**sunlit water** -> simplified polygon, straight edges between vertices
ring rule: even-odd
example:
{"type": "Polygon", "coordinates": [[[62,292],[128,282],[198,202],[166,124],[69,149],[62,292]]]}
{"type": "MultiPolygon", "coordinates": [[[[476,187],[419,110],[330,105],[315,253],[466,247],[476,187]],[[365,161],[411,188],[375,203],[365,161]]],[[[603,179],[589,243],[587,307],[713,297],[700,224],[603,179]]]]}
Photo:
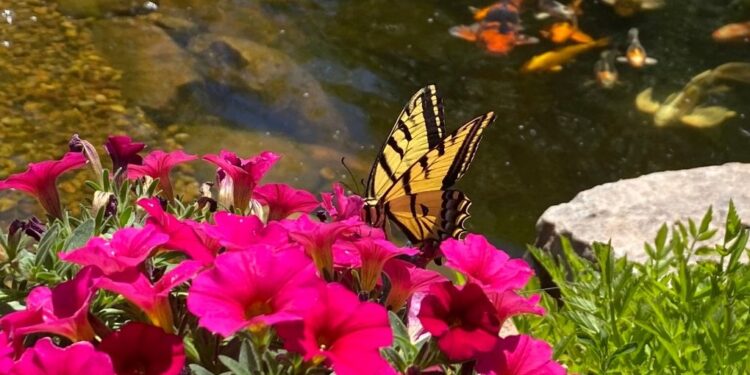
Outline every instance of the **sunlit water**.
{"type": "MultiPolygon", "coordinates": [[[[156,11],[174,19],[192,22],[192,26],[169,34],[188,54],[195,55],[195,39],[208,33],[250,40],[285,54],[318,82],[330,110],[316,121],[294,109],[306,100],[320,100],[317,93],[287,88],[288,103],[270,106],[262,94],[250,94],[221,83],[204,81],[188,85],[181,89],[176,112],[166,116],[147,109],[146,113],[163,131],[176,122],[188,136],[181,144],[192,153],[210,153],[224,146],[245,155],[276,146],[290,153],[284,172],[275,176],[317,190],[328,188],[330,178],[349,180],[336,161],[345,154],[357,179],[366,178],[367,168],[406,100],[419,88],[434,82],[444,97],[449,130],[487,111],[495,111],[499,117],[487,132],[471,169],[459,185],[474,201],[470,230],[489,234],[497,243],[516,248],[533,241],[535,221],[547,206],[567,201],[580,191],[607,182],[651,172],[750,160],[750,88],[737,87],[715,100],[740,114],[717,128],[700,130],[683,127],[655,128],[649,116],[638,112],[633,104],[637,92],[654,85],[658,99],[678,89],[694,75],[728,61],[750,61],[750,44],[718,45],[709,38],[712,31],[722,24],[750,19],[746,6],[728,1],[670,0],[667,8],[626,19],[618,18],[607,5],[585,0],[581,28],[594,37],[612,36],[615,46],[623,50],[628,28],[639,27],[643,45],[660,64],[637,71],[619,65],[621,85],[607,91],[592,84],[592,69],[599,52],[584,54],[559,73],[523,75],[517,71],[525,60],[552,47],[548,42],[516,48],[508,57],[489,56],[475,45],[453,38],[446,32],[451,26],[472,21],[467,6],[487,4],[463,1],[376,1],[372,0],[264,1],[183,1],[161,1],[156,11]],[[306,160],[310,152],[318,152],[322,157],[306,160]]],[[[526,32],[533,35],[544,23],[533,19],[530,8],[523,16],[526,32]]],[[[201,179],[211,178],[208,168],[197,171],[201,179]]],[[[207,69],[207,62],[198,58],[196,70],[207,69]]],[[[0,21],[13,19],[11,13],[0,13],[0,21]]],[[[113,46],[128,40],[106,40],[113,46]]],[[[224,51],[212,51],[229,60],[224,51]]]]}

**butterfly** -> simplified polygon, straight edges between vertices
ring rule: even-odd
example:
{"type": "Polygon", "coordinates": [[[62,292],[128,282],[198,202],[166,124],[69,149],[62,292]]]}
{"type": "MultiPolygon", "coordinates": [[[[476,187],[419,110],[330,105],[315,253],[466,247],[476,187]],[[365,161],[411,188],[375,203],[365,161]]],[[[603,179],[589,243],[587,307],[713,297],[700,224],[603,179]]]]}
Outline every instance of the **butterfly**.
{"type": "Polygon", "coordinates": [[[463,192],[453,189],[453,185],[466,173],[475,155],[484,130],[496,116],[491,112],[473,119],[450,134],[446,135],[442,100],[433,84],[418,91],[409,101],[402,111],[371,168],[365,192],[364,220],[376,227],[385,227],[387,219],[399,227],[413,245],[420,246],[429,241],[438,242],[449,237],[461,238],[465,232],[464,224],[470,215],[468,210],[472,202],[463,192]]]}

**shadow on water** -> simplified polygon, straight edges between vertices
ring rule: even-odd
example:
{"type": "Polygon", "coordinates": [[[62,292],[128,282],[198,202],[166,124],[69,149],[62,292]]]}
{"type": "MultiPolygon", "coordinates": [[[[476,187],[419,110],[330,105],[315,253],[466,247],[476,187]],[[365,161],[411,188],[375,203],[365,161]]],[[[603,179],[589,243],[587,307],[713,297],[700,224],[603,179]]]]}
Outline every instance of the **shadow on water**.
{"type": "MultiPolygon", "coordinates": [[[[220,72],[235,70],[227,79],[204,79],[182,87],[174,113],[159,119],[159,124],[181,123],[194,140],[184,145],[193,153],[208,153],[229,145],[249,145],[240,154],[258,151],[242,138],[250,137],[257,146],[263,142],[247,134],[265,132],[286,136],[299,143],[325,146],[333,153],[357,154],[356,174],[362,177],[406,100],[419,88],[435,82],[444,98],[449,130],[476,116],[492,110],[499,114],[496,123],[487,131],[473,167],[459,185],[474,201],[470,229],[489,234],[497,243],[518,249],[533,241],[535,220],[548,206],[567,201],[578,192],[599,184],[655,171],[750,160],[749,88],[741,86],[712,100],[739,112],[737,117],[716,128],[700,130],[683,127],[655,128],[649,117],[635,110],[634,97],[642,90],[653,85],[658,99],[681,88],[692,76],[728,61],[750,61],[750,44],[720,45],[710,40],[711,31],[726,23],[750,19],[749,4],[735,1],[668,0],[668,7],[626,19],[617,17],[611,8],[596,1],[585,0],[580,28],[595,37],[611,36],[614,48],[625,49],[628,28],[639,27],[643,45],[660,63],[638,71],[619,65],[621,85],[607,91],[590,83],[598,51],[582,55],[558,73],[523,75],[517,70],[531,56],[553,48],[549,43],[518,47],[507,56],[490,56],[476,46],[451,37],[446,30],[452,26],[471,22],[468,5],[482,6],[490,2],[424,0],[391,2],[364,0],[229,1],[163,0],[156,14],[173,40],[196,59],[197,71],[219,67],[220,72]],[[313,98],[323,105],[306,106],[300,85],[319,91],[313,98]],[[203,52],[190,49],[200,37],[211,41],[203,52]],[[327,111],[319,117],[318,106],[327,111]]],[[[536,1],[527,0],[523,18],[527,33],[533,35],[546,23],[534,19],[531,9],[536,1]]],[[[318,170],[290,169],[301,176],[307,187],[323,188],[318,170]]],[[[112,46],[128,42],[112,39],[112,46]]]]}

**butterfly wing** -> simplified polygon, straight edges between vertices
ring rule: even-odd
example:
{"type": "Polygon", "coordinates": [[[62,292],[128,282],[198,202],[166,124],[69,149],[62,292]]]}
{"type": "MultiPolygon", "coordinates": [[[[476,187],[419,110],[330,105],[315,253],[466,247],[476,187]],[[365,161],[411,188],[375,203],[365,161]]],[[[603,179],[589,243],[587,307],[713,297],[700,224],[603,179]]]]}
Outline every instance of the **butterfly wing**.
{"type": "Polygon", "coordinates": [[[464,223],[471,216],[468,212],[471,202],[465,194],[456,190],[426,192],[402,196],[391,201],[386,202],[385,209],[388,218],[402,230],[412,244],[419,244],[428,239],[442,240],[449,237],[460,238],[465,232],[464,223]]]}
{"type": "Polygon", "coordinates": [[[383,201],[388,202],[403,196],[411,195],[423,192],[446,190],[452,187],[467,171],[475,155],[484,130],[492,122],[496,116],[491,112],[474,119],[464,125],[451,134],[447,136],[438,144],[416,160],[391,186],[384,196],[383,201]]]}
{"type": "Polygon", "coordinates": [[[418,91],[409,101],[402,111],[381,150],[370,171],[366,192],[367,196],[373,198],[380,198],[403,174],[415,161],[440,143],[445,133],[444,117],[442,101],[438,95],[434,85],[430,85],[418,91]]]}

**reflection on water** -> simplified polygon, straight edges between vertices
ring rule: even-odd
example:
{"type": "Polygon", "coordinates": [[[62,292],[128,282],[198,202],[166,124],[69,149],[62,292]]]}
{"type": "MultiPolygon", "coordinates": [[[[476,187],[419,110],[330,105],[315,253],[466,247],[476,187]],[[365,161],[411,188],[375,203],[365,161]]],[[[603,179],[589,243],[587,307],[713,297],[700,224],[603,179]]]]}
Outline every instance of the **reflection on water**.
{"type": "MultiPolygon", "coordinates": [[[[148,140],[156,126],[161,147],[183,147],[194,153],[216,152],[223,146],[247,155],[269,147],[288,156],[271,179],[297,181],[306,188],[323,189],[344,173],[337,160],[344,154],[358,176],[364,178],[369,164],[407,98],[427,83],[435,83],[444,96],[449,130],[490,109],[500,116],[486,134],[473,167],[459,185],[475,201],[470,229],[486,232],[499,242],[519,245],[533,240],[534,221],[547,206],[568,200],[577,192],[597,184],[654,171],[750,160],[749,88],[739,87],[715,100],[740,114],[717,128],[700,130],[683,127],[657,128],[634,105],[635,94],[652,85],[658,98],[682,87],[691,76],[729,61],[750,61],[750,44],[718,45],[711,40],[711,32],[722,24],[750,19],[748,1],[669,0],[666,8],[625,19],[617,17],[610,6],[584,0],[580,28],[594,37],[612,36],[615,47],[625,50],[628,28],[638,27],[642,43],[660,64],[639,70],[619,66],[621,84],[607,91],[591,83],[598,52],[583,55],[556,74],[521,75],[518,68],[530,57],[552,48],[549,43],[518,47],[506,57],[491,56],[471,44],[449,36],[449,27],[472,22],[468,5],[487,5],[464,1],[416,1],[402,2],[326,0],[269,1],[231,0],[163,0],[145,5],[132,2],[60,1],[60,10],[75,17],[63,17],[47,2],[0,0],[0,173],[4,175],[29,161],[59,153],[70,132],[80,132],[90,139],[103,140],[106,133],[127,131],[148,140]]],[[[535,34],[544,24],[525,12],[522,16],[526,34],[535,34]]],[[[210,178],[210,168],[197,168],[199,179],[210,178]]]]}

